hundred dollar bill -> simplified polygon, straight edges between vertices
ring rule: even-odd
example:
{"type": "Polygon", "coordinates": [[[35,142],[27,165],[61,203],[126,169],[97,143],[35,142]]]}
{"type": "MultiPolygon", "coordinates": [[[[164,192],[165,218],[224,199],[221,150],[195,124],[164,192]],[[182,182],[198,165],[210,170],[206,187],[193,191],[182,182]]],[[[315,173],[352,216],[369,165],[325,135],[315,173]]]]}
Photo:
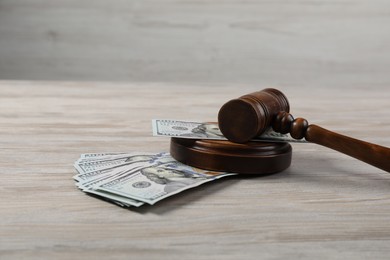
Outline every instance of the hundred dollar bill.
{"type": "Polygon", "coordinates": [[[109,153],[93,154],[93,156],[85,156],[81,155],[75,166],[79,173],[73,177],[77,181],[76,186],[85,192],[105,199],[123,207],[140,206],[146,202],[152,204],[160,200],[184,190],[218,178],[233,174],[229,173],[210,172],[198,169],[179,163],[167,153],[138,153],[109,153]],[[116,190],[119,185],[113,186],[108,185],[114,182],[124,184],[123,180],[129,179],[133,180],[132,187],[138,192],[129,192],[129,190],[123,189],[116,190]],[[78,164],[94,163],[94,166],[100,161],[102,162],[98,170],[82,167],[78,167],[78,164]],[[106,162],[111,160],[115,161],[114,165],[106,162]],[[122,159],[123,165],[118,163],[118,159],[122,159]],[[123,161],[127,157],[127,162],[123,161]]]}
{"type": "MultiPolygon", "coordinates": [[[[160,160],[164,159],[159,157],[159,154],[145,153],[139,154],[141,153],[128,153],[124,154],[120,154],[113,156],[104,156],[96,157],[92,159],[85,160],[84,158],[80,158],[79,160],[75,162],[74,166],[80,174],[83,173],[88,173],[95,172],[101,170],[108,169],[112,169],[137,162],[147,162],[155,160],[158,158],[160,160]]],[[[171,160],[171,157],[168,157],[167,160],[171,160]]],[[[82,177],[81,175],[77,177],[82,177]]]]}
{"type": "Polygon", "coordinates": [[[115,159],[108,159],[110,160],[105,159],[101,160],[85,161],[77,161],[74,165],[74,166],[80,174],[81,173],[87,173],[94,172],[100,170],[113,168],[117,167],[126,163],[127,159],[128,158],[117,158],[115,159]]]}
{"type": "Polygon", "coordinates": [[[109,192],[99,191],[91,188],[102,183],[108,179],[115,177],[119,177],[124,174],[128,174],[132,171],[136,171],[136,170],[141,168],[139,167],[135,167],[135,168],[130,170],[130,171],[123,170],[119,170],[117,169],[106,175],[99,178],[96,178],[85,183],[82,183],[78,184],[78,187],[87,193],[100,196],[100,197],[104,197],[105,199],[113,201],[118,204],[129,207],[130,206],[134,206],[138,207],[144,204],[145,203],[134,199],[115,194],[107,193],[109,192]]]}
{"type": "MultiPolygon", "coordinates": [[[[225,140],[227,140],[223,135],[219,128],[217,123],[211,123],[207,122],[205,123],[186,121],[177,120],[161,119],[152,119],[153,136],[164,136],[184,138],[195,139],[225,140]]],[[[284,142],[300,142],[305,143],[308,142],[302,139],[298,140],[293,138],[288,134],[282,134],[275,132],[270,127],[267,131],[260,136],[252,140],[255,141],[261,141],[284,142]]]]}
{"type": "Polygon", "coordinates": [[[155,154],[151,153],[142,153],[131,153],[126,156],[127,160],[120,164],[116,164],[115,167],[111,167],[109,164],[105,164],[107,168],[99,168],[98,170],[90,171],[83,171],[76,162],[75,167],[79,173],[73,177],[77,182],[78,180],[77,186],[81,188],[87,188],[95,184],[113,176],[116,176],[132,169],[139,167],[144,167],[148,165],[153,165],[157,163],[166,163],[170,162],[175,161],[169,154],[165,153],[159,153],[155,154]]]}
{"type": "MultiPolygon", "coordinates": [[[[98,196],[110,201],[123,207],[127,207],[134,206],[138,207],[144,204],[143,202],[113,194],[109,194],[104,192],[91,191],[89,188],[102,182],[111,177],[122,174],[126,171],[126,166],[133,164],[133,168],[140,164],[143,165],[146,160],[146,156],[152,156],[152,154],[136,154],[132,155],[127,154],[127,157],[132,159],[122,165],[118,165],[113,168],[103,168],[99,170],[87,172],[83,172],[81,167],[78,169],[79,173],[73,177],[77,181],[76,184],[77,187],[85,192],[98,196]]],[[[81,156],[79,160],[75,163],[75,167],[80,160],[91,160],[95,161],[101,159],[106,162],[107,157],[103,155],[97,155],[92,158],[86,159],[81,156]]]]}
{"type": "Polygon", "coordinates": [[[77,181],[76,186],[85,192],[103,197],[116,203],[122,206],[140,206],[145,203],[140,202],[133,199],[101,191],[97,191],[90,189],[93,186],[103,182],[108,179],[137,169],[149,165],[154,165],[156,160],[160,163],[166,163],[175,159],[170,156],[166,155],[166,153],[142,153],[108,153],[81,155],[79,160],[76,160],[75,167],[79,173],[73,177],[77,181]]]}
{"type": "Polygon", "coordinates": [[[91,194],[96,195],[105,199],[113,202],[123,207],[129,207],[133,206],[138,207],[143,205],[145,203],[128,198],[119,195],[108,193],[109,192],[91,190],[87,190],[84,192],[91,194]]]}
{"type": "Polygon", "coordinates": [[[107,156],[115,156],[120,155],[125,153],[85,153],[87,154],[82,154],[80,155],[80,159],[91,160],[97,158],[95,159],[107,156]]]}
{"type": "Polygon", "coordinates": [[[203,170],[188,166],[176,161],[172,158],[172,162],[158,161],[158,160],[153,164],[142,167],[134,171],[130,171],[126,174],[122,174],[109,179],[100,184],[94,186],[90,190],[101,191],[140,201],[145,202],[151,205],[165,198],[190,188],[198,186],[204,183],[209,182],[228,175],[234,175],[234,173],[213,172],[203,170]]]}

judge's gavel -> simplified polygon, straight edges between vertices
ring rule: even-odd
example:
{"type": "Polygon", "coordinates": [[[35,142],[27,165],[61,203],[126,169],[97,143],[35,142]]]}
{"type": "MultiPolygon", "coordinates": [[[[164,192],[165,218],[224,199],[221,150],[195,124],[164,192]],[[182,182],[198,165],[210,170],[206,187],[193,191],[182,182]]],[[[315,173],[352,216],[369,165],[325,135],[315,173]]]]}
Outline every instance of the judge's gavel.
{"type": "Polygon", "coordinates": [[[235,143],[245,143],[257,136],[261,135],[267,128],[272,127],[274,131],[284,134],[289,133],[293,138],[298,139],[304,138],[308,141],[333,149],[379,168],[390,173],[390,148],[385,147],[359,140],[330,131],[313,124],[309,125],[307,120],[302,118],[295,118],[289,112],[289,103],[285,95],[278,90],[269,88],[261,91],[252,93],[230,101],[223,105],[218,114],[218,119],[219,127],[221,131],[227,139],[235,143]]]}

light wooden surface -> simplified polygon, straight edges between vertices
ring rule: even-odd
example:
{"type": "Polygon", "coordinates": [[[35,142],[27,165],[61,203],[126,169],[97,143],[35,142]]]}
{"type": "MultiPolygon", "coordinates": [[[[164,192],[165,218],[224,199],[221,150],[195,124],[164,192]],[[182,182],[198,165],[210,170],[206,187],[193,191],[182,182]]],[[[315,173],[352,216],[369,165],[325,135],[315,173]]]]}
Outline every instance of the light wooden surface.
{"type": "MultiPolygon", "coordinates": [[[[312,144],[293,144],[293,165],[284,172],[270,176],[248,178],[236,177],[223,179],[180,194],[151,206],[128,210],[84,194],[75,187],[72,177],[75,173],[72,164],[81,154],[86,152],[167,151],[170,139],[151,137],[151,118],[215,120],[219,107],[227,100],[268,86],[198,86],[192,85],[32,82],[0,81],[0,88],[0,235],[0,259],[283,259],[388,259],[390,251],[390,174],[328,149],[312,144]]],[[[386,87],[368,88],[320,89],[313,91],[309,89],[283,87],[282,91],[289,97],[293,115],[307,118],[310,122],[349,135],[390,147],[390,92],[386,87]]]]}
{"type": "Polygon", "coordinates": [[[390,0],[362,0],[344,1],[312,0],[308,1],[280,0],[134,0],[130,1],[116,0],[34,0],[0,0],[0,79],[71,80],[116,80],[167,82],[230,82],[263,84],[281,86],[300,86],[325,87],[342,83],[346,86],[390,85],[390,48],[389,17],[390,0]]]}

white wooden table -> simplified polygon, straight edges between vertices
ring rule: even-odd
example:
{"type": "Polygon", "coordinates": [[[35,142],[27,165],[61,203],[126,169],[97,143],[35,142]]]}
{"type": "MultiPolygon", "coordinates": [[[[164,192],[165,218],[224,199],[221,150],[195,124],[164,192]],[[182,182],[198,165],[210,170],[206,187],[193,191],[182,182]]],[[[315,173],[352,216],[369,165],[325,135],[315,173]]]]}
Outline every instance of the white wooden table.
{"type": "MultiPolygon", "coordinates": [[[[151,137],[151,118],[165,118],[215,121],[220,106],[228,100],[270,86],[205,86],[156,84],[32,82],[0,81],[0,259],[250,259],[315,259],[319,258],[340,259],[387,259],[390,253],[390,174],[328,149],[312,144],[293,144],[293,163],[288,170],[271,176],[250,178],[234,177],[223,179],[185,192],[160,202],[153,206],[125,209],[84,194],[75,187],[72,177],[75,173],[73,163],[83,152],[168,151],[169,139],[151,137]]],[[[390,92],[387,87],[369,88],[355,88],[344,86],[341,92],[339,87],[319,89],[285,87],[280,89],[289,97],[292,115],[304,117],[310,122],[341,133],[390,147],[390,92]]]]}

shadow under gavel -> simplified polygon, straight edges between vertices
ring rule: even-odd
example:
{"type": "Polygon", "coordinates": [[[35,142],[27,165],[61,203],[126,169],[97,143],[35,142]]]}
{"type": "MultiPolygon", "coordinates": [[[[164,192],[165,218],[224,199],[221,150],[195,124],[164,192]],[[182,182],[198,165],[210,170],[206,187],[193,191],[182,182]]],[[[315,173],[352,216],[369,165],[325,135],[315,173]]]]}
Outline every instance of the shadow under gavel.
{"type": "Polygon", "coordinates": [[[293,138],[298,139],[304,138],[308,141],[333,149],[379,168],[390,173],[390,148],[366,142],[333,132],[316,125],[310,125],[306,119],[300,118],[295,119],[289,112],[290,109],[288,100],[283,93],[275,89],[268,88],[261,91],[245,95],[237,99],[233,99],[222,106],[218,114],[218,119],[219,127],[224,136],[232,142],[241,144],[249,142],[253,138],[262,134],[267,128],[272,127],[274,131],[284,134],[289,133],[293,138]]]}

